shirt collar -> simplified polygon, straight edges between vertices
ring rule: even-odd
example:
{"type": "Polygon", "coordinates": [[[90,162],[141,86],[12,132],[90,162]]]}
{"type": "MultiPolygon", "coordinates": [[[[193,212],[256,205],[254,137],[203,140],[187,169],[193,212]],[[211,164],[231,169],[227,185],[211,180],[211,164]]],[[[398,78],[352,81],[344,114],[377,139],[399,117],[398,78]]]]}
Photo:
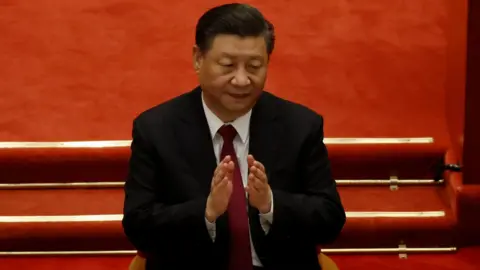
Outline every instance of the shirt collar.
{"type": "Polygon", "coordinates": [[[223,125],[230,124],[235,128],[239,136],[243,143],[247,143],[246,142],[248,138],[250,121],[252,110],[250,110],[245,114],[231,122],[225,123],[220,119],[209,109],[204,100],[203,93],[202,94],[202,103],[205,114],[210,130],[212,139],[214,138],[218,131],[223,125]]]}

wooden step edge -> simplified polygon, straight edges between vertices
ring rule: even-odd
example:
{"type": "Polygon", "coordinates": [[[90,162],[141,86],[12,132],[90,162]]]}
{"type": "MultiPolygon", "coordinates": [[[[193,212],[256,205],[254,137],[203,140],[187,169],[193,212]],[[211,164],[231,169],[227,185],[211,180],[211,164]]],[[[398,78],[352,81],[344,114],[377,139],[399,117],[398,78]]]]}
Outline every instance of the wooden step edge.
{"type": "MultiPolygon", "coordinates": [[[[52,183],[4,183],[0,184],[0,190],[32,189],[73,189],[77,188],[81,189],[90,188],[119,188],[123,187],[125,182],[122,182],[74,182],[52,183]]],[[[436,186],[444,184],[444,180],[422,179],[397,179],[394,178],[390,179],[340,179],[336,180],[337,186],[420,186],[436,186]]]]}

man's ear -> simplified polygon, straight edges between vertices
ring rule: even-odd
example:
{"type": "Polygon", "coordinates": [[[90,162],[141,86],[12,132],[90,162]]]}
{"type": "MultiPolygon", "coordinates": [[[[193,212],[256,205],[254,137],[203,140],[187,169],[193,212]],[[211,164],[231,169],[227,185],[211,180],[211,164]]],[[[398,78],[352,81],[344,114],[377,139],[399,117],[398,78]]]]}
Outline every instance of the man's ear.
{"type": "Polygon", "coordinates": [[[193,52],[192,56],[193,62],[193,66],[196,73],[199,73],[199,71],[203,63],[203,55],[200,49],[196,44],[195,46],[194,44],[192,53],[193,52]]]}

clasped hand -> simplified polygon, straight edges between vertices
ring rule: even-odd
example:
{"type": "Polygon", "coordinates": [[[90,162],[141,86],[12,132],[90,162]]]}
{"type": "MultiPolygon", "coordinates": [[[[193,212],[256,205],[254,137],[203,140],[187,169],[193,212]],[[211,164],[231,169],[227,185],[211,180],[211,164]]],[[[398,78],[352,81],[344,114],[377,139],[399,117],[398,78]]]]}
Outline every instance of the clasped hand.
{"type": "MultiPolygon", "coordinates": [[[[211,189],[207,201],[207,205],[205,215],[208,221],[213,222],[227,210],[231,195],[233,191],[233,180],[236,163],[235,165],[230,156],[226,156],[218,165],[214,173],[211,184],[211,189]]],[[[258,209],[260,213],[268,213],[271,209],[271,191],[265,171],[265,167],[260,162],[255,160],[253,156],[250,154],[247,158],[247,162],[249,167],[249,172],[247,185],[245,189],[248,194],[248,200],[250,205],[258,209]]]]}

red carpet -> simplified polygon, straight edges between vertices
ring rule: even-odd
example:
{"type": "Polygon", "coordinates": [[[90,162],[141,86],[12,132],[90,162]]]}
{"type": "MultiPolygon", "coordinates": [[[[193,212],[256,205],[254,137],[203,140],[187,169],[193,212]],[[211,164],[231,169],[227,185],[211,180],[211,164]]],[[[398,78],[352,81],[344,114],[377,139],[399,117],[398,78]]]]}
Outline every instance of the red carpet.
{"type": "Polygon", "coordinates": [[[123,198],[124,194],[122,188],[117,188],[107,189],[104,188],[100,189],[71,189],[31,190],[0,190],[0,215],[80,215],[109,214],[121,214],[123,207],[123,198]]]}
{"type": "Polygon", "coordinates": [[[389,186],[340,186],[339,190],[342,202],[349,211],[433,211],[448,210],[449,208],[445,193],[445,188],[442,186],[401,186],[397,191],[391,191],[389,186]]]}
{"type": "MultiPolygon", "coordinates": [[[[329,255],[336,263],[340,270],[442,270],[476,270],[480,269],[480,265],[477,260],[480,256],[480,247],[463,248],[455,254],[448,254],[427,255],[421,254],[409,255],[407,259],[399,259],[398,255],[329,255]]],[[[115,270],[126,269],[132,257],[133,256],[84,256],[82,257],[51,257],[47,258],[31,257],[22,257],[0,258],[1,269],[30,270],[47,270],[58,269],[81,270],[115,270]]]]}
{"type": "MultiPolygon", "coordinates": [[[[124,195],[123,188],[103,188],[95,189],[74,189],[0,190],[0,216],[19,215],[67,215],[122,214],[124,195]]],[[[444,210],[449,211],[448,200],[446,199],[445,188],[441,186],[413,187],[403,186],[396,191],[391,191],[388,186],[339,186],[338,188],[344,205],[347,211],[437,211],[444,210]]]]}
{"type": "Polygon", "coordinates": [[[110,270],[127,270],[132,256],[91,256],[93,257],[84,256],[82,257],[20,257],[0,258],[0,269],[31,270],[110,270]]]}
{"type": "Polygon", "coordinates": [[[398,255],[334,255],[330,256],[336,263],[340,270],[357,270],[361,269],[370,270],[480,270],[480,264],[478,260],[480,257],[480,247],[473,247],[471,248],[464,248],[454,254],[428,254],[430,255],[420,254],[408,255],[408,259],[400,259],[398,255]]]}
{"type": "MultiPolygon", "coordinates": [[[[127,170],[130,151],[130,141],[119,141],[120,146],[105,148],[30,148],[26,149],[12,148],[0,148],[0,182],[7,183],[60,183],[69,182],[124,181],[127,170]]],[[[441,143],[401,144],[331,144],[327,143],[334,179],[389,179],[393,174],[402,179],[430,179],[434,177],[435,168],[441,161],[447,150],[447,146],[441,143]]]]}
{"type": "MultiPolygon", "coordinates": [[[[414,187],[401,186],[397,191],[391,191],[388,186],[340,186],[339,189],[345,208],[349,214],[345,227],[337,241],[327,247],[395,247],[402,241],[416,247],[441,246],[454,246],[454,232],[455,220],[447,200],[443,186],[414,187]],[[444,211],[446,216],[401,218],[395,217],[375,217],[354,215],[359,212],[384,212],[415,212],[444,211]]],[[[18,222],[0,223],[0,229],[10,233],[0,236],[3,242],[0,250],[67,250],[128,249],[132,247],[123,234],[120,222],[121,216],[115,216],[114,220],[73,222],[65,218],[61,221],[53,222],[18,222]]],[[[78,215],[117,215],[122,213],[123,188],[105,188],[101,189],[6,190],[0,190],[0,216],[46,216],[57,215],[61,216],[78,215]]]]}

